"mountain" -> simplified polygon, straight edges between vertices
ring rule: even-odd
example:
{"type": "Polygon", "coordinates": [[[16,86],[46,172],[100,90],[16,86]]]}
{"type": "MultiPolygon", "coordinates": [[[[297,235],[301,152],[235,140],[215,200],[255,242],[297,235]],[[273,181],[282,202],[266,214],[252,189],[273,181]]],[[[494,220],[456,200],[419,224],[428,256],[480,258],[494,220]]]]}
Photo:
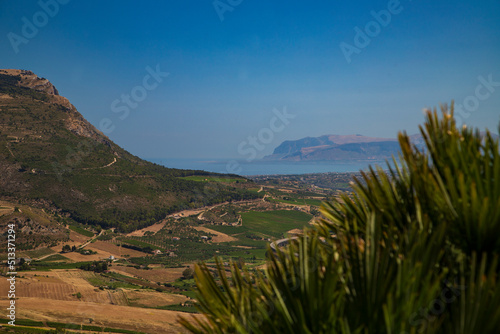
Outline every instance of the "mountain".
{"type": "Polygon", "coordinates": [[[22,203],[53,211],[82,223],[100,225],[104,227],[115,227],[122,231],[129,231],[147,226],[175,211],[228,201],[255,198],[256,194],[246,190],[251,182],[236,175],[230,176],[241,181],[232,183],[191,181],[182,177],[197,175],[210,176],[213,181],[220,175],[201,171],[171,169],[145,161],[125,151],[87,121],[67,99],[59,95],[57,89],[46,79],[40,78],[30,71],[20,70],[0,70],[0,199],[22,203]]]}
{"type": "MultiPolygon", "coordinates": [[[[368,137],[357,134],[355,135],[326,135],[318,137],[308,137],[293,141],[285,141],[278,146],[274,151],[272,155],[266,156],[264,160],[301,161],[337,161],[382,160],[390,158],[392,154],[397,154],[399,147],[397,139],[368,137]]],[[[416,142],[419,139],[415,137],[416,142]]]]}
{"type": "MultiPolygon", "coordinates": [[[[318,137],[308,137],[292,141],[285,141],[275,148],[272,155],[265,156],[263,160],[280,161],[383,161],[397,155],[400,149],[398,140],[394,138],[384,138],[368,137],[357,134],[355,135],[325,135],[318,137]]],[[[420,133],[409,136],[411,143],[421,150],[425,150],[425,141],[420,133]]],[[[494,139],[498,138],[497,134],[491,133],[494,139]]],[[[479,133],[484,136],[486,132],[479,133]]]]}

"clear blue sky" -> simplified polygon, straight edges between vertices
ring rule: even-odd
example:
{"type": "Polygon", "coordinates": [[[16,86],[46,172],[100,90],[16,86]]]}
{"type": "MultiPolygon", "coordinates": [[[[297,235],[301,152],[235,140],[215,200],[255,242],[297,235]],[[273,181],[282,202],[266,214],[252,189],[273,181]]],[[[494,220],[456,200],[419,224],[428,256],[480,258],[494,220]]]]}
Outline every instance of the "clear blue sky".
{"type": "Polygon", "coordinates": [[[327,134],[362,134],[371,136],[394,137],[400,129],[414,134],[423,119],[422,109],[451,101],[470,104],[465,119],[467,124],[496,131],[500,120],[500,85],[486,87],[478,77],[500,83],[500,3],[496,0],[466,1],[432,1],[422,0],[388,1],[298,1],[222,0],[217,2],[219,14],[212,0],[124,1],[60,0],[59,9],[49,6],[52,16],[40,13],[43,9],[37,1],[0,1],[0,68],[28,69],[49,80],[97,127],[103,119],[108,119],[114,127],[109,137],[131,152],[144,158],[243,158],[237,147],[251,136],[262,135],[259,156],[270,153],[282,140],[327,134]],[[127,117],[112,111],[127,105],[119,99],[133,91],[140,100],[127,117]],[[295,115],[284,128],[277,121],[269,132],[275,109],[295,115]],[[158,86],[152,77],[146,82],[150,90],[145,90],[143,80],[148,74],[147,67],[154,69],[158,66],[169,77],[161,77],[158,86]],[[372,11],[392,10],[390,21],[374,24],[372,11]],[[356,37],[356,26],[364,33],[369,28],[370,44],[356,37]],[[348,61],[340,45],[357,48],[348,61]],[[38,25],[36,34],[25,27],[26,22],[38,25]]]}

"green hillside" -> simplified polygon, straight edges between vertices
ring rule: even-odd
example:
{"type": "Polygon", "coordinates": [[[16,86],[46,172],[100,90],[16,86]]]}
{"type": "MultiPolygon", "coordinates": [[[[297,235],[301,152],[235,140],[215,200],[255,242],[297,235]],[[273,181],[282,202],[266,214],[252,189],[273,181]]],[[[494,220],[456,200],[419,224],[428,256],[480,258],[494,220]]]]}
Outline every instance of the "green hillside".
{"type": "Polygon", "coordinates": [[[39,78],[30,71],[0,70],[0,168],[2,175],[0,182],[0,196],[5,198],[59,211],[82,223],[97,224],[103,227],[117,227],[122,231],[128,231],[148,225],[175,211],[227,201],[257,198],[256,194],[246,190],[251,182],[232,174],[230,179],[239,179],[243,182],[217,182],[217,174],[199,171],[171,169],[145,161],[129,153],[114,143],[83,118],[68,100],[58,95],[54,86],[45,79],[39,78]],[[187,176],[211,176],[210,182],[199,182],[191,180],[187,176]]]}

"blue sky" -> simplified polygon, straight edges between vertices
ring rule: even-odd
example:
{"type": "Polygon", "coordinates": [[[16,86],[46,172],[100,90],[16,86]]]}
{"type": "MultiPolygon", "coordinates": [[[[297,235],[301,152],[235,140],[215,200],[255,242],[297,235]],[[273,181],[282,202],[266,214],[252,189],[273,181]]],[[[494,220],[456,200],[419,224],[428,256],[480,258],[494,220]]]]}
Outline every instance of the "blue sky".
{"type": "Polygon", "coordinates": [[[97,128],[105,120],[110,138],[134,154],[144,158],[199,158],[203,159],[246,158],[242,152],[250,146],[249,136],[256,138],[259,146],[258,157],[270,153],[283,140],[328,134],[358,134],[393,138],[400,129],[415,134],[423,120],[422,109],[454,100],[464,106],[462,117],[467,124],[497,131],[500,118],[500,2],[492,0],[468,1],[297,1],[226,0],[112,1],[42,0],[52,15],[45,14],[39,1],[0,1],[0,68],[28,69],[50,80],[97,128]],[[294,116],[271,126],[277,112],[294,116]],[[346,57],[340,45],[347,45],[358,50],[346,57]],[[158,67],[164,75],[157,81],[149,74],[158,67]],[[120,99],[133,93],[137,98],[128,105],[120,99]],[[36,33],[23,28],[27,21],[37,29],[36,33]],[[129,108],[129,115],[117,111],[119,107],[129,108]],[[373,12],[383,15],[377,24],[373,12]],[[365,41],[357,35],[356,30],[365,35],[365,41]],[[382,13],[390,13],[390,21],[382,13]]]}

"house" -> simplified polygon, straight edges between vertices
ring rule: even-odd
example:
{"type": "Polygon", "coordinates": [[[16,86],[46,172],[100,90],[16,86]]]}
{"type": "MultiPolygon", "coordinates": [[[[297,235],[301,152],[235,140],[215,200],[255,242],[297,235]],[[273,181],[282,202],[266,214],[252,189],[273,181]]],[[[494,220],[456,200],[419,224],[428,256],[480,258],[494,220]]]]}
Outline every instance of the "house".
{"type": "Polygon", "coordinates": [[[173,237],[172,240],[177,241],[181,240],[180,239],[179,237],[173,237]]]}
{"type": "Polygon", "coordinates": [[[153,253],[155,255],[159,255],[163,253],[158,249],[154,250],[153,253]]]}
{"type": "Polygon", "coordinates": [[[208,240],[208,236],[201,236],[201,239],[204,240],[208,240]]]}

